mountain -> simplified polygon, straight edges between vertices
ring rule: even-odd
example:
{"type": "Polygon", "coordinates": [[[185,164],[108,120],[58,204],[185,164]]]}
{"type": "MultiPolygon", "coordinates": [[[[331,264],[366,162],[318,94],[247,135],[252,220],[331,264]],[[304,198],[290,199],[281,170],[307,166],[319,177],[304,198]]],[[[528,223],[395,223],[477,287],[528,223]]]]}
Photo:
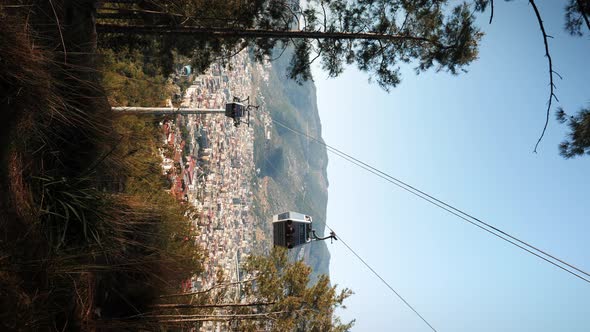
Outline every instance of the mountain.
{"type": "MultiPolygon", "coordinates": [[[[268,220],[266,232],[270,236],[271,225],[270,220],[273,214],[291,210],[307,214],[313,217],[313,227],[319,236],[323,235],[325,230],[326,212],[328,196],[327,164],[328,160],[326,148],[274,122],[265,128],[263,123],[256,123],[254,151],[256,167],[260,169],[257,180],[258,186],[255,213],[268,220]],[[266,135],[270,132],[270,139],[266,135]]],[[[265,109],[273,120],[283,124],[290,128],[321,140],[321,125],[317,105],[315,84],[311,81],[300,84],[286,77],[286,70],[289,65],[290,55],[288,49],[279,59],[272,62],[268,84],[261,84],[260,93],[263,97],[265,109]]],[[[312,280],[320,274],[329,274],[330,255],[325,242],[319,241],[305,246],[301,249],[292,249],[290,255],[294,258],[304,258],[307,264],[313,268],[312,280]]]]}

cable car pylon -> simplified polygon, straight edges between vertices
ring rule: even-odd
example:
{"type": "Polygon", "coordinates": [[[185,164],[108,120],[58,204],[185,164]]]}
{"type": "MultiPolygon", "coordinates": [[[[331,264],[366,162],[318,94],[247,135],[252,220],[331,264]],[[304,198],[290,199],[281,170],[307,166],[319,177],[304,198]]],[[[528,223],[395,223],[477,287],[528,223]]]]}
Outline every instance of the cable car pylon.
{"type": "Polygon", "coordinates": [[[258,110],[259,106],[249,105],[249,97],[243,100],[237,97],[234,97],[232,102],[227,102],[224,109],[182,107],[147,107],[125,106],[115,106],[111,107],[111,111],[118,113],[141,115],[187,115],[224,114],[228,117],[233,119],[234,125],[236,127],[243,122],[250,126],[250,112],[253,108],[258,110]],[[246,121],[242,120],[244,116],[248,116],[246,121]],[[243,103],[247,101],[247,105],[243,103]]]}
{"type": "Polygon", "coordinates": [[[175,114],[181,114],[183,115],[194,114],[198,115],[203,114],[212,114],[225,113],[225,109],[208,109],[200,108],[180,107],[176,108],[172,107],[137,107],[133,106],[129,107],[123,107],[115,106],[111,107],[112,111],[121,113],[130,114],[162,115],[175,114]]]}

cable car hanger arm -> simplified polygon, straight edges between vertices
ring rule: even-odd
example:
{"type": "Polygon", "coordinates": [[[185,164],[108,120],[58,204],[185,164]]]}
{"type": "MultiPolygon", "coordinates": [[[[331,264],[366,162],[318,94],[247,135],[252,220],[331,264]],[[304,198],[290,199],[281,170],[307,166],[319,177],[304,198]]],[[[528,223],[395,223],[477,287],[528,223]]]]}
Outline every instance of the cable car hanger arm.
{"type": "Polygon", "coordinates": [[[334,240],[338,240],[334,231],[331,231],[329,236],[323,237],[318,237],[315,231],[316,230],[312,230],[312,235],[313,239],[317,241],[322,240],[331,239],[331,243],[334,240]]]}

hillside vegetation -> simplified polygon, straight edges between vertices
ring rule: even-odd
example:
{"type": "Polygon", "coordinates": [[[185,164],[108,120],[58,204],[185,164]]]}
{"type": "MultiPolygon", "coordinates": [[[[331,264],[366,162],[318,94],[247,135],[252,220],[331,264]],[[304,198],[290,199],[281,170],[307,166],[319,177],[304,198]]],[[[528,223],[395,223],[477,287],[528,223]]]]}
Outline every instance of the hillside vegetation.
{"type": "Polygon", "coordinates": [[[131,117],[119,118],[113,116],[97,75],[95,34],[91,17],[95,5],[94,1],[22,1],[11,7],[0,7],[0,193],[0,330],[112,330],[117,324],[131,328],[158,326],[157,322],[126,319],[144,311],[164,293],[178,290],[181,281],[199,272],[201,252],[187,241],[178,240],[191,235],[182,207],[164,192],[159,170],[154,122],[131,117]]]}

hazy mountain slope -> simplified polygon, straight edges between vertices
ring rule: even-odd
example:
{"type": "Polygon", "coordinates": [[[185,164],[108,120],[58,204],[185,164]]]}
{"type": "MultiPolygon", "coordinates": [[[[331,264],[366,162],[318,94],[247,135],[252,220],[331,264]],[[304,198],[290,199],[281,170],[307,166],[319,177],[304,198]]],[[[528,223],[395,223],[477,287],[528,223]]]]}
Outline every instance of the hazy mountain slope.
{"type": "MultiPolygon", "coordinates": [[[[258,207],[257,212],[268,221],[268,229],[270,232],[270,218],[274,214],[290,210],[301,212],[312,216],[314,220],[314,227],[319,235],[324,234],[326,215],[328,182],[326,169],[328,160],[325,147],[321,146],[274,123],[271,130],[271,140],[266,139],[263,128],[257,128],[254,152],[256,165],[260,170],[258,181],[260,185],[257,195],[258,207]]],[[[300,85],[286,78],[286,69],[291,55],[286,52],[281,58],[273,63],[268,86],[262,83],[261,92],[265,99],[265,105],[273,120],[277,120],[292,128],[314,137],[321,137],[321,126],[316,101],[316,89],[312,81],[300,85]]],[[[315,242],[304,247],[304,253],[293,249],[291,255],[304,255],[306,261],[314,270],[314,274],[328,274],[330,255],[324,242],[315,242]]]]}

